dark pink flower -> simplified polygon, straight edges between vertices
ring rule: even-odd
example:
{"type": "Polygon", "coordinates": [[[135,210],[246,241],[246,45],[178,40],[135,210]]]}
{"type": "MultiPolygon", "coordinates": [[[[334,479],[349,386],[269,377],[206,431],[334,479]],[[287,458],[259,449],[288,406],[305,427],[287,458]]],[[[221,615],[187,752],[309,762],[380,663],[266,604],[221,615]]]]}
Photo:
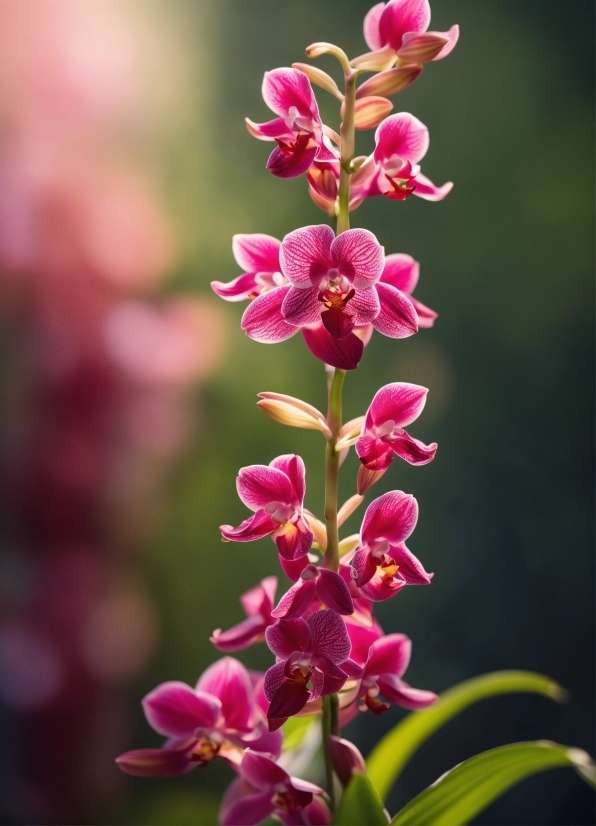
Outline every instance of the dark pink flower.
{"type": "Polygon", "coordinates": [[[292,68],[279,68],[265,74],[262,87],[263,98],[269,107],[279,117],[266,123],[257,124],[246,118],[247,128],[252,135],[261,140],[276,141],[278,145],[268,159],[267,167],[276,177],[287,178],[298,176],[306,172],[314,160],[332,160],[336,158],[330,143],[325,137],[317,103],[309,80],[303,72],[292,68]]]}
{"type": "Polygon", "coordinates": [[[223,538],[232,541],[252,541],[270,534],[276,543],[279,555],[290,562],[306,555],[312,546],[313,536],[303,511],[305,488],[305,470],[303,461],[299,456],[288,454],[276,458],[268,465],[253,465],[241,469],[237,479],[237,489],[239,497],[245,505],[255,512],[253,516],[243,522],[236,529],[226,524],[220,527],[223,538]]]}
{"type": "Polygon", "coordinates": [[[381,601],[389,598],[407,584],[429,584],[433,575],[427,573],[420,562],[406,547],[405,541],[414,530],[418,515],[418,506],[413,496],[399,491],[391,491],[373,501],[365,513],[361,531],[361,546],[355,551],[351,561],[353,574],[356,584],[364,595],[373,601],[381,601]]]}
{"type": "Polygon", "coordinates": [[[266,630],[266,640],[270,648],[282,661],[271,667],[266,673],[264,687],[265,693],[270,702],[268,713],[270,731],[279,728],[288,717],[298,713],[306,703],[319,697],[337,692],[344,686],[347,675],[339,666],[348,659],[351,647],[344,620],[336,612],[326,609],[311,614],[308,619],[280,620],[266,630]]]}
{"type": "Polygon", "coordinates": [[[288,590],[272,613],[272,617],[279,619],[292,620],[297,619],[313,609],[313,604],[317,608],[322,604],[341,615],[350,615],[355,611],[348,586],[344,580],[339,574],[322,567],[318,568],[309,563],[303,570],[299,581],[288,590]]]}
{"type": "Polygon", "coordinates": [[[219,818],[221,826],[255,826],[274,814],[285,824],[328,824],[330,819],[327,807],[320,801],[315,801],[314,795],[323,795],[323,790],[318,786],[290,775],[267,755],[248,748],[238,769],[239,776],[227,790],[222,801],[219,818]]]}
{"type": "Polygon", "coordinates": [[[437,313],[416,299],[412,294],[417,285],[419,278],[420,264],[412,256],[401,253],[386,255],[384,268],[377,289],[381,284],[390,286],[406,294],[413,305],[418,316],[418,328],[429,328],[433,326],[437,313]]]}
{"type": "Polygon", "coordinates": [[[271,617],[278,581],[276,576],[264,578],[259,585],[242,595],[240,601],[247,616],[242,622],[226,631],[217,628],[210,639],[213,644],[221,650],[230,652],[240,650],[258,642],[264,641],[266,628],[275,622],[275,618],[271,617]]]}
{"type": "Polygon", "coordinates": [[[395,454],[406,460],[409,464],[420,465],[427,464],[434,458],[437,448],[436,443],[426,445],[408,434],[403,428],[417,419],[424,407],[428,390],[421,386],[400,382],[386,385],[376,393],[367,412],[361,436],[356,442],[355,450],[365,468],[376,472],[387,470],[395,454]]]}
{"type": "Polygon", "coordinates": [[[144,776],[181,774],[197,766],[205,766],[219,755],[234,763],[239,761],[242,748],[253,745],[276,756],[281,752],[281,738],[268,732],[262,711],[256,701],[252,680],[246,668],[234,658],[225,657],[207,668],[194,689],[182,682],[172,681],[161,684],[144,698],[143,707],[147,720],[154,730],[168,738],[162,749],[141,749],[128,752],[116,759],[120,768],[130,774],[144,776]]]}
{"type": "Polygon", "coordinates": [[[421,63],[444,58],[454,49],[459,36],[459,26],[453,25],[448,32],[427,32],[431,16],[430,6],[428,0],[390,0],[386,4],[381,2],[375,5],[367,14],[364,21],[364,37],[369,48],[375,52],[386,47],[396,53],[399,58],[408,63],[421,63]]]}
{"type": "MultiPolygon", "coordinates": [[[[280,241],[272,236],[256,233],[258,234],[234,234],[232,247],[235,260],[244,271],[242,275],[227,283],[216,281],[211,282],[211,286],[215,293],[225,300],[233,302],[253,299],[265,292],[276,287],[282,286],[288,283],[287,279],[282,275],[279,260],[280,241]]],[[[296,331],[292,330],[290,335],[296,331]]]]}

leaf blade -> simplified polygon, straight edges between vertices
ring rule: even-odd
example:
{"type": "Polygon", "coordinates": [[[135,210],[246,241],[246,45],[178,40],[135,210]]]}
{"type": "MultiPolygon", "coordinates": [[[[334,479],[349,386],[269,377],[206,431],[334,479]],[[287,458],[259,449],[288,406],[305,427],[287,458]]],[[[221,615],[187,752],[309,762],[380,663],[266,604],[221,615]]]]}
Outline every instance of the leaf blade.
{"type": "Polygon", "coordinates": [[[380,796],[367,776],[360,774],[354,774],[342,797],[332,822],[334,826],[387,826],[388,819],[384,811],[380,796]]]}

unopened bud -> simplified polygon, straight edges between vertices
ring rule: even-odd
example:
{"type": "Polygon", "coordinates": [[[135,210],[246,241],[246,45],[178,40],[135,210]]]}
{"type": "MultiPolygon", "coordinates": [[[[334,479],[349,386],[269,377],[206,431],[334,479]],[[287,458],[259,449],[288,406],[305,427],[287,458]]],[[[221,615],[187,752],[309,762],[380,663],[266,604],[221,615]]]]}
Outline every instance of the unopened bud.
{"type": "Polygon", "coordinates": [[[327,548],[327,534],[325,525],[310,511],[304,508],[304,513],[316,541],[323,551],[327,548]]]}
{"type": "Polygon", "coordinates": [[[349,498],[340,508],[337,515],[338,527],[341,527],[346,520],[354,513],[363,501],[363,495],[356,494],[349,498]]]}
{"type": "Polygon", "coordinates": [[[363,130],[373,129],[379,125],[387,116],[393,108],[393,103],[388,99],[381,97],[374,97],[370,96],[356,100],[354,110],[354,125],[356,129],[363,130]]]}
{"type": "Polygon", "coordinates": [[[287,395],[269,392],[263,392],[258,394],[261,400],[257,402],[257,406],[273,419],[285,425],[307,429],[316,429],[323,433],[327,439],[331,437],[331,432],[322,413],[314,407],[303,401],[287,395]]]}
{"type": "Polygon", "coordinates": [[[422,64],[433,60],[441,51],[449,41],[449,39],[440,34],[429,32],[423,32],[419,33],[408,33],[404,35],[402,46],[397,54],[398,59],[405,62],[422,64]]]}
{"type": "Polygon", "coordinates": [[[393,50],[386,46],[382,49],[366,53],[351,60],[351,66],[359,71],[381,71],[389,69],[395,62],[396,56],[393,50]]]}
{"type": "Polygon", "coordinates": [[[354,774],[366,774],[366,767],[364,759],[362,755],[355,745],[348,741],[335,735],[331,735],[330,740],[330,754],[333,767],[342,785],[346,787],[354,774]]]}
{"type": "Polygon", "coordinates": [[[349,421],[342,426],[338,435],[338,440],[336,444],[336,451],[340,452],[342,450],[354,444],[361,435],[363,425],[365,420],[365,416],[360,416],[349,421]]]}
{"type": "Polygon", "coordinates": [[[378,95],[386,97],[400,92],[406,88],[414,82],[422,72],[422,66],[415,64],[410,64],[387,70],[372,77],[361,85],[356,92],[356,98],[357,100],[370,95],[374,96],[378,95]]]}
{"type": "Polygon", "coordinates": [[[325,72],[311,65],[297,62],[292,64],[293,68],[299,70],[307,76],[311,82],[333,95],[338,99],[343,101],[344,97],[333,78],[325,72]]]}
{"type": "Polygon", "coordinates": [[[307,57],[312,59],[327,54],[334,56],[340,62],[345,73],[349,73],[351,69],[349,60],[345,52],[340,48],[331,43],[323,42],[317,42],[307,47],[305,51],[307,57]]]}
{"type": "Polygon", "coordinates": [[[362,497],[384,474],[386,470],[378,471],[368,470],[363,464],[359,469],[357,480],[357,488],[358,492],[362,497]]]}
{"type": "Polygon", "coordinates": [[[313,187],[309,185],[309,195],[317,207],[333,218],[336,216],[336,200],[331,201],[326,199],[319,194],[313,187]]]}
{"type": "Polygon", "coordinates": [[[360,537],[358,534],[354,534],[342,539],[339,543],[338,550],[340,558],[355,550],[360,544],[360,537]]]}

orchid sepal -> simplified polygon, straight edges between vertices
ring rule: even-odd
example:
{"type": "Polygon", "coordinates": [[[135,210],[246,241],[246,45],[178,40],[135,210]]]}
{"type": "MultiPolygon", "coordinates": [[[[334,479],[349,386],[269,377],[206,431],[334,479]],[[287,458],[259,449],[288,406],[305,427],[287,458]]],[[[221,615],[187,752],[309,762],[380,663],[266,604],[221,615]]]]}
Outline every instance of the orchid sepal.
{"type": "Polygon", "coordinates": [[[331,432],[323,414],[313,406],[297,398],[283,394],[271,392],[262,392],[257,395],[262,400],[257,402],[257,406],[271,418],[282,424],[298,428],[319,430],[327,439],[331,438],[331,432]]]}

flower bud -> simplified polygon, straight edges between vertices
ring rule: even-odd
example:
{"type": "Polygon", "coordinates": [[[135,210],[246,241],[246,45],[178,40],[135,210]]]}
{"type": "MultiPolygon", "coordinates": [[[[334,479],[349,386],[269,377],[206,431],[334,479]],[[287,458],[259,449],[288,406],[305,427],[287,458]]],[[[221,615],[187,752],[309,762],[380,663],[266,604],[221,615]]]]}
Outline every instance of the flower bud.
{"type": "Polygon", "coordinates": [[[365,420],[365,416],[360,416],[349,421],[342,426],[338,435],[338,440],[336,444],[336,451],[340,452],[347,447],[349,447],[355,443],[362,433],[362,427],[365,420]]]}
{"type": "Polygon", "coordinates": [[[304,508],[304,513],[308,521],[309,526],[319,547],[324,551],[327,546],[327,534],[325,525],[310,511],[304,508]]]}
{"type": "Polygon", "coordinates": [[[338,549],[340,558],[355,550],[360,544],[360,538],[359,534],[353,534],[341,540],[339,543],[338,549]]]}
{"type": "Polygon", "coordinates": [[[414,82],[422,72],[422,68],[420,65],[410,64],[387,70],[372,77],[361,85],[356,92],[356,100],[370,95],[374,96],[378,95],[386,97],[400,92],[406,88],[414,82]]]}
{"type": "Polygon", "coordinates": [[[349,59],[343,50],[333,44],[325,42],[317,42],[307,47],[305,51],[307,58],[316,58],[325,54],[330,54],[338,59],[344,70],[348,74],[351,70],[349,59]]]}
{"type": "Polygon", "coordinates": [[[351,62],[351,66],[360,71],[382,71],[391,68],[395,61],[395,52],[387,46],[379,50],[369,52],[355,58],[351,62]]]}
{"type": "Polygon", "coordinates": [[[363,501],[363,495],[356,494],[349,498],[340,508],[337,515],[338,527],[340,527],[357,509],[363,501]]]}
{"type": "Polygon", "coordinates": [[[348,741],[335,735],[331,735],[330,740],[330,754],[333,767],[342,785],[346,787],[355,773],[360,774],[366,774],[366,766],[362,755],[355,745],[348,741]]]}
{"type": "Polygon", "coordinates": [[[402,46],[397,54],[398,60],[410,63],[416,63],[420,64],[431,61],[439,54],[445,45],[449,42],[448,38],[436,33],[428,32],[423,32],[419,33],[409,33],[404,36],[402,46]]]}
{"type": "Polygon", "coordinates": [[[373,129],[381,123],[393,109],[393,105],[391,101],[382,97],[374,97],[370,96],[356,100],[354,111],[354,125],[356,129],[363,130],[373,129]]]}
{"type": "Polygon", "coordinates": [[[357,480],[357,488],[358,492],[362,497],[384,474],[386,470],[378,471],[370,470],[361,465],[359,469],[357,480]]]}
{"type": "Polygon", "coordinates": [[[344,97],[333,78],[323,71],[311,65],[298,62],[292,64],[292,67],[300,71],[308,77],[311,82],[343,101],[344,97]]]}
{"type": "Polygon", "coordinates": [[[303,401],[287,395],[269,392],[263,392],[258,394],[261,400],[257,402],[257,406],[273,419],[285,425],[307,429],[316,429],[323,433],[327,439],[331,437],[331,432],[322,413],[312,406],[303,401]]]}

